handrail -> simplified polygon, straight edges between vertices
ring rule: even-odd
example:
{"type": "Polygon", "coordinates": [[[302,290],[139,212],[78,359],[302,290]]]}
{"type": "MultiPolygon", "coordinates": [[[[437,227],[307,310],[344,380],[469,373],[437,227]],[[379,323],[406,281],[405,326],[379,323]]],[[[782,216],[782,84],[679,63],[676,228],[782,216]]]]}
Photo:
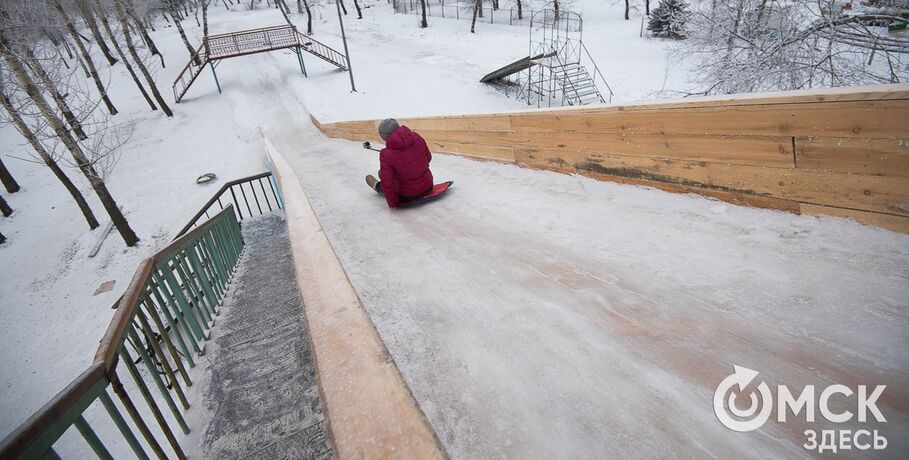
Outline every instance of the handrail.
{"type": "Polygon", "coordinates": [[[583,49],[587,56],[594,65],[594,80],[596,77],[596,75],[599,75],[601,80],[606,86],[609,93],[609,101],[611,104],[612,98],[614,95],[613,91],[606,80],[601,71],[599,71],[598,66],[595,61],[590,54],[583,42],[584,41],[579,41],[581,48],[583,49]]]}
{"type": "MultiPolygon", "coordinates": [[[[221,197],[229,190],[233,187],[239,185],[242,191],[242,185],[250,182],[250,188],[253,194],[257,193],[251,183],[253,181],[258,181],[268,210],[272,211],[271,204],[268,200],[268,196],[260,179],[273,176],[271,172],[264,172],[258,174],[230,181],[222,185],[215,193],[177,234],[177,238],[191,229],[201,219],[203,215],[207,215],[210,209],[216,202],[220,204],[221,197]]],[[[284,209],[279,195],[280,193],[272,182],[269,181],[271,193],[275,200],[277,209],[284,209]]],[[[242,209],[235,194],[231,194],[237,212],[239,220],[243,219],[242,209]]],[[[246,201],[249,213],[253,213],[243,190],[243,196],[246,201]]],[[[258,207],[262,207],[260,202],[256,201],[258,207]]],[[[254,199],[258,200],[258,195],[254,195],[254,199]]],[[[225,209],[222,204],[220,209],[225,209]]]]}
{"type": "MultiPolygon", "coordinates": [[[[564,102],[565,86],[565,80],[571,85],[571,90],[574,91],[576,97],[579,104],[580,104],[581,97],[576,86],[573,81],[569,78],[567,78],[567,73],[564,69],[565,63],[563,63],[559,55],[560,53],[558,52],[554,55],[559,64],[562,69],[561,71],[562,77],[562,88],[563,100],[564,102]]],[[[567,45],[567,41],[563,46],[563,48],[567,45]]]]}
{"type": "Polygon", "coordinates": [[[154,267],[154,256],[142,260],[130,283],[118,302],[118,306],[110,323],[100,342],[93,363],[102,365],[106,371],[112,368],[115,363],[118,349],[123,340],[126,325],[132,320],[143,288],[154,267]]]}
{"type": "Polygon", "coordinates": [[[46,428],[52,425],[65,414],[86,394],[96,385],[105,378],[105,371],[103,365],[94,363],[24,422],[0,443],[0,458],[11,459],[22,457],[28,452],[34,450],[33,446],[45,436],[46,428]]]}
{"type": "Polygon", "coordinates": [[[0,459],[58,457],[52,446],[69,427],[75,425],[95,453],[104,459],[111,456],[82,414],[98,399],[137,457],[148,457],[107,393],[107,387],[111,385],[148,445],[159,457],[166,456],[117,377],[116,368],[121,364],[125,365],[178,458],[186,457],[158,407],[126,346],[132,344],[182,431],[188,433],[189,429],[171,394],[175,394],[185,410],[190,408],[177,376],[181,376],[187,386],[192,384],[182,362],[195,366],[189,349],[201,354],[199,343],[207,339],[206,331],[211,328],[231,275],[242,253],[243,243],[233,206],[229,204],[213,217],[151,256],[141,261],[100,343],[91,366],[0,443],[0,459]],[[168,382],[166,387],[153,362],[160,365],[168,382]],[[150,349],[146,350],[142,338],[149,342],[150,349]]]}

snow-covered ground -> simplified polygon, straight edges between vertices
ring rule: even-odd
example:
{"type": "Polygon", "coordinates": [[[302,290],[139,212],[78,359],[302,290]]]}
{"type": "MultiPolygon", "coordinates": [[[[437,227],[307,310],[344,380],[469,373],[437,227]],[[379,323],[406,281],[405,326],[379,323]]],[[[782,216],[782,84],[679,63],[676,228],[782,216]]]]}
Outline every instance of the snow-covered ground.
{"type": "MultiPolygon", "coordinates": [[[[195,185],[197,175],[213,171],[223,181],[264,171],[260,127],[295,162],[336,249],[385,340],[451,453],[518,454],[527,436],[571,445],[585,432],[593,439],[612,442],[613,425],[595,426],[615,406],[625,415],[636,387],[653,388],[655,378],[680,384],[674,410],[690,414],[692,423],[707,423],[697,398],[731,362],[708,360],[721,348],[697,341],[697,331],[723,330],[725,344],[735,345],[727,356],[754,357],[744,346],[766,335],[788,345],[799,333],[813,338],[806,353],[826,345],[863,351],[886,365],[880,377],[905,377],[906,359],[888,353],[906,349],[905,314],[909,238],[838,219],[821,219],[736,207],[698,198],[438,155],[434,163],[437,176],[458,181],[450,197],[419,212],[389,213],[361,184],[362,176],[375,169],[375,159],[351,142],[325,140],[309,125],[308,112],[327,120],[526,109],[525,105],[477,82],[482,75],[527,53],[525,28],[484,25],[473,36],[466,21],[431,19],[430,29],[417,29],[414,16],[394,15],[385,1],[365,1],[364,20],[345,18],[358,92],[350,93],[348,75],[308,57],[309,79],[302,78],[293,53],[279,52],[224,61],[217,70],[224,93],[219,95],[209,75],[201,75],[172,119],[148,110],[121,68],[112,69],[111,97],[123,113],[116,120],[136,124],[109,185],[143,242],[128,250],[114,232],[94,259],[86,257],[99,232],[89,232],[68,196],[43,167],[15,160],[27,150],[9,125],[0,131],[5,161],[24,188],[8,198],[17,214],[0,222],[8,241],[0,249],[0,436],[10,431],[86,367],[111,316],[110,305],[125,288],[139,260],[162,248],[217,187],[195,185]],[[419,259],[448,261],[446,265],[421,263],[418,276],[387,273],[405,240],[416,240],[419,259]],[[660,366],[692,362],[707,377],[696,387],[660,366]],[[847,338],[818,336],[821,326],[839,330],[862,319],[847,338]],[[677,338],[692,343],[659,345],[675,326],[696,331],[677,338]],[[618,352],[641,354],[642,368],[609,357],[618,352]],[[558,418],[577,408],[583,428],[564,425],[558,418]],[[95,287],[107,280],[118,281],[113,291],[92,297],[95,287]],[[544,419],[520,428],[515,423],[536,416],[544,419]],[[626,391],[609,397],[609,388],[626,391]]],[[[685,73],[675,67],[666,78],[666,42],[638,38],[639,17],[626,23],[613,3],[583,2],[586,42],[622,102],[685,84],[685,73]]],[[[276,9],[227,12],[213,7],[210,20],[212,34],[283,23],[276,9]]],[[[160,89],[170,100],[170,83],[189,58],[174,29],[164,28],[153,34],[169,65],[156,71],[160,89]]],[[[341,49],[334,9],[324,9],[316,22],[316,38],[341,49]]],[[[866,364],[849,355],[842,361],[864,372],[866,364]]],[[[187,20],[187,31],[198,42],[200,30],[187,20]]]]}

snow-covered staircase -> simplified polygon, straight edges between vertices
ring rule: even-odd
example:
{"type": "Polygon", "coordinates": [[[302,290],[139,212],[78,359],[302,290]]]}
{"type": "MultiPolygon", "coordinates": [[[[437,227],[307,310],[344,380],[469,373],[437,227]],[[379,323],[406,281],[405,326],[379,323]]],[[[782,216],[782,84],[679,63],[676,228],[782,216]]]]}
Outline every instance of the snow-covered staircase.
{"type": "Polygon", "coordinates": [[[565,100],[570,105],[585,105],[593,103],[604,103],[606,102],[599,90],[592,76],[583,65],[576,63],[561,65],[552,68],[553,75],[556,81],[561,87],[565,100]]]}

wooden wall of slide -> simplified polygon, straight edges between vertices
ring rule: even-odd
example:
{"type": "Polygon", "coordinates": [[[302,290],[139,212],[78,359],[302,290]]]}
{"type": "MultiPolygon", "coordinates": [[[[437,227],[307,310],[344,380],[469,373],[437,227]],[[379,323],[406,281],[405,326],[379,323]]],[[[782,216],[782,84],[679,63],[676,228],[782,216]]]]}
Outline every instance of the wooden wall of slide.
{"type": "MultiPolygon", "coordinates": [[[[673,192],[696,193],[736,203],[803,213],[848,217],[909,234],[909,85],[884,86],[779,93],[763,96],[687,99],[676,101],[491,114],[404,118],[398,120],[423,135],[433,151],[515,163],[529,167],[589,175],[600,179],[651,186],[673,192]]],[[[376,130],[379,120],[322,123],[312,120],[326,135],[358,141],[379,140],[376,130]]]]}

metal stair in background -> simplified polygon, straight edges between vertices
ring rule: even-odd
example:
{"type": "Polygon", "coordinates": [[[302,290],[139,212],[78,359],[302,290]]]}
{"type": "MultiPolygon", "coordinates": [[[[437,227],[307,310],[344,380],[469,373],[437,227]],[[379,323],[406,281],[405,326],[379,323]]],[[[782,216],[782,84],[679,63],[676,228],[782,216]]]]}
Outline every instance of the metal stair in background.
{"type": "Polygon", "coordinates": [[[571,106],[606,102],[599,90],[592,76],[583,65],[576,63],[561,65],[552,68],[553,75],[562,90],[566,103],[571,106]]]}

